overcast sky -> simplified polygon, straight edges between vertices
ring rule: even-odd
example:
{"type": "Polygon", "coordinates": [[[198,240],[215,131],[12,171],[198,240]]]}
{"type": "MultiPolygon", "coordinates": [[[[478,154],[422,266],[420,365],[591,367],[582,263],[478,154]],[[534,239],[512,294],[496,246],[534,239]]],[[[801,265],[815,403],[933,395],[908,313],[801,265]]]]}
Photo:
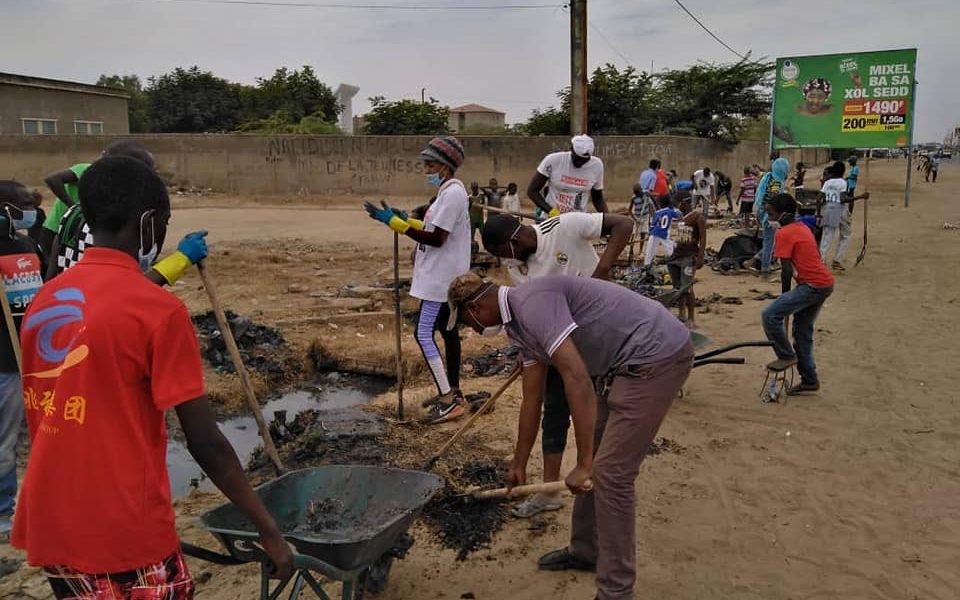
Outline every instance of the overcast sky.
{"type": "MultiPolygon", "coordinates": [[[[555,92],[569,82],[569,14],[563,9],[456,11],[402,11],[276,6],[231,5],[165,0],[1,0],[5,35],[0,36],[0,71],[93,83],[101,73],[135,73],[144,78],[194,63],[230,80],[250,83],[282,66],[312,65],[321,79],[334,88],[342,81],[361,87],[354,112],[365,112],[368,96],[419,98],[421,89],[449,106],[475,102],[506,111],[509,123],[526,119],[531,109],[555,103],[555,92]]],[[[956,0],[803,0],[686,0],[684,4],[733,49],[766,57],[918,47],[917,141],[940,140],[949,128],[960,126],[960,80],[958,76],[960,1],[956,0]]],[[[683,67],[699,61],[729,61],[737,58],[714,41],[670,0],[589,0],[589,67],[610,63],[646,70],[683,67]]],[[[563,0],[290,0],[303,3],[447,5],[563,4],[563,0]]]]}

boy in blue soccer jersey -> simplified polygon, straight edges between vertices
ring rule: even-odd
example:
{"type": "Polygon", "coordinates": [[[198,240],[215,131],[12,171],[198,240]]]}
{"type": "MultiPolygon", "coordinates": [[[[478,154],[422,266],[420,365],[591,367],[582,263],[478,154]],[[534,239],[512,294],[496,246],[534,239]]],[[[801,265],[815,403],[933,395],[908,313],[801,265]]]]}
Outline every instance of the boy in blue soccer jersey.
{"type": "Polygon", "coordinates": [[[658,248],[663,246],[667,258],[673,254],[674,244],[670,238],[670,230],[673,220],[683,218],[682,213],[678,210],[670,205],[670,199],[665,197],[660,199],[660,209],[655,213],[649,239],[646,250],[644,265],[646,266],[652,263],[657,253],[658,248]]]}

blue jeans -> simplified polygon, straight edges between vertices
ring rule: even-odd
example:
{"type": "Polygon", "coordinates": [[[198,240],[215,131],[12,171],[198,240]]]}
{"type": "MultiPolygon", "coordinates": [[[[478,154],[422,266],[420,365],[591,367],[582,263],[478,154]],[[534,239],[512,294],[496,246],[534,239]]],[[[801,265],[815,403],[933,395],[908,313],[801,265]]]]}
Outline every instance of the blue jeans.
{"type": "Polygon", "coordinates": [[[17,492],[17,472],[16,449],[23,416],[23,396],[20,375],[16,373],[0,372],[0,515],[12,512],[17,492]]]}
{"type": "Polygon", "coordinates": [[[763,231],[762,246],[760,254],[761,266],[761,271],[765,273],[770,273],[773,256],[776,230],[768,224],[763,227],[763,231]]]}
{"type": "Polygon", "coordinates": [[[767,339],[773,342],[776,355],[780,359],[797,359],[801,383],[819,384],[813,353],[813,343],[814,323],[823,304],[833,291],[833,287],[817,288],[806,284],[802,284],[782,295],[766,307],[762,314],[762,323],[767,339]],[[793,334],[794,342],[792,348],[786,333],[784,318],[793,315],[793,334]]]}

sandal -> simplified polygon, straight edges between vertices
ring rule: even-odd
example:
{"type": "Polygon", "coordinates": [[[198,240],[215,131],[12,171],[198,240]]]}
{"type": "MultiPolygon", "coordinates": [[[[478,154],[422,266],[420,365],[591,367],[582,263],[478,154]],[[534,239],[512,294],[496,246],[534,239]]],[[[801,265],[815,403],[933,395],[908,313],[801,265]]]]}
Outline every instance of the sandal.
{"type": "Polygon", "coordinates": [[[540,494],[536,494],[511,509],[511,515],[517,518],[530,518],[540,513],[559,510],[564,506],[558,499],[548,496],[540,494]]]}

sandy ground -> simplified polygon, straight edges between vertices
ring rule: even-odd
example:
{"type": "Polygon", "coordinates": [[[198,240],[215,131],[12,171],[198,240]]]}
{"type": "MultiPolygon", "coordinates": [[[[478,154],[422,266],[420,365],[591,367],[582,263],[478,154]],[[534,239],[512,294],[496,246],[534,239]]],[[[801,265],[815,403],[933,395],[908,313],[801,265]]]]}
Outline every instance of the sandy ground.
{"type": "MultiPolygon", "coordinates": [[[[848,265],[818,321],[817,356],[824,389],[817,395],[764,406],[757,397],[769,351],[746,350],[746,366],[709,366],[695,371],[659,433],[679,444],[680,450],[649,458],[637,482],[638,598],[826,599],[831,598],[954,599],[960,589],[960,503],[958,375],[960,360],[955,321],[960,300],[960,231],[942,229],[945,221],[960,224],[960,207],[950,193],[960,167],[945,163],[938,185],[915,183],[911,208],[902,208],[903,161],[878,161],[871,166],[870,246],[864,265],[851,268],[862,239],[862,211],[858,204],[848,265]]],[[[332,298],[346,285],[390,280],[391,235],[355,209],[321,210],[305,206],[249,207],[247,202],[218,199],[182,202],[174,214],[172,237],[196,228],[209,229],[213,254],[209,264],[229,307],[280,328],[300,351],[316,339],[340,356],[351,351],[361,361],[391,366],[393,340],[390,298],[362,307],[372,313],[359,317],[332,298]]],[[[567,543],[570,504],[536,531],[523,521],[510,521],[491,546],[459,562],[419,525],[414,530],[418,541],[407,558],[395,564],[384,599],[459,598],[469,592],[477,598],[592,598],[592,576],[537,573],[535,558],[567,543]]],[[[704,269],[697,293],[741,297],[743,305],[714,305],[698,316],[700,328],[716,345],[762,337],[758,314],[766,302],[752,300],[750,289],[778,293],[778,285],[747,276],[721,276],[704,269]]],[[[217,600],[256,596],[258,579],[253,567],[223,568],[191,561],[195,575],[202,575],[198,596],[217,600]]],[[[509,456],[519,401],[517,385],[476,431],[485,444],[504,457],[509,456]]],[[[0,598],[47,598],[50,593],[38,571],[24,567],[0,580],[0,598]]],[[[214,494],[197,494],[178,503],[183,537],[215,545],[191,520],[219,499],[214,494]]],[[[208,307],[196,276],[189,276],[176,290],[195,312],[208,307]]],[[[500,378],[466,378],[466,392],[498,387],[500,378]]],[[[450,423],[423,440],[431,448],[456,427],[450,423]]],[[[481,351],[490,343],[467,333],[467,354],[481,351]]],[[[404,349],[409,364],[418,360],[408,329],[404,349]]],[[[407,396],[412,402],[430,392],[422,383],[407,396]]],[[[711,229],[710,244],[717,248],[726,233],[711,229]]],[[[17,552],[3,547],[0,558],[20,558],[17,552]]],[[[229,389],[231,382],[219,375],[214,385],[229,389]]],[[[531,477],[539,473],[538,457],[533,457],[531,477]]]]}

